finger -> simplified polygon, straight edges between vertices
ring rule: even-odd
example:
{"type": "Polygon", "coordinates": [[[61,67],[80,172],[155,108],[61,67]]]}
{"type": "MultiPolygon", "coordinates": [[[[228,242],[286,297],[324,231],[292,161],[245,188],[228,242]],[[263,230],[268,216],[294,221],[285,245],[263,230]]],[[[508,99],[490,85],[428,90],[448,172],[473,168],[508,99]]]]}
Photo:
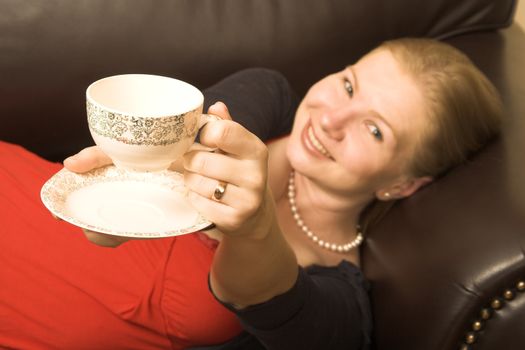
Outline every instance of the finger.
{"type": "Polygon", "coordinates": [[[253,160],[239,160],[225,154],[205,152],[190,152],[184,156],[184,168],[185,172],[198,174],[207,178],[213,179],[214,186],[218,180],[241,187],[254,190],[261,190],[265,185],[267,180],[266,163],[253,160]]]}
{"type": "Polygon", "coordinates": [[[231,116],[227,107],[223,102],[219,101],[209,107],[208,112],[210,114],[211,114],[215,115],[224,120],[230,120],[234,119],[231,116]]]}
{"type": "Polygon", "coordinates": [[[241,188],[231,183],[225,182],[219,182],[218,180],[202,176],[201,175],[189,172],[184,172],[184,181],[187,188],[191,191],[198,194],[203,197],[240,210],[249,210],[248,204],[258,201],[258,192],[256,191],[241,188]],[[220,199],[217,200],[214,194],[216,190],[221,184],[224,192],[220,199]]]}
{"type": "Polygon", "coordinates": [[[189,191],[188,196],[188,200],[193,207],[197,208],[202,215],[212,222],[216,224],[218,229],[224,232],[227,232],[235,228],[233,223],[239,221],[237,218],[238,212],[236,209],[218,202],[212,200],[197,193],[189,191]]]}
{"type": "Polygon", "coordinates": [[[267,152],[264,143],[256,136],[239,124],[230,120],[221,120],[219,121],[212,121],[205,125],[201,131],[200,138],[200,143],[206,146],[218,148],[224,152],[247,159],[254,159],[264,157],[267,152]]]}
{"type": "Polygon", "coordinates": [[[129,240],[128,238],[124,237],[115,236],[104,234],[99,233],[88,230],[83,229],[84,235],[90,242],[103,247],[110,247],[114,248],[125,242],[129,240]]]}
{"type": "Polygon", "coordinates": [[[64,160],[64,165],[68,170],[79,173],[87,172],[94,169],[102,167],[106,165],[112,164],[112,160],[103,152],[97,146],[93,146],[84,149],[78,153],[64,160]]]}
{"type": "MultiPolygon", "coordinates": [[[[238,160],[229,155],[218,152],[194,151],[186,153],[183,157],[183,164],[184,170],[200,174],[204,176],[240,185],[237,181],[238,174],[236,174],[236,169],[241,161],[238,160]]],[[[246,163],[244,165],[246,168],[246,163]]]]}
{"type": "Polygon", "coordinates": [[[209,237],[215,239],[219,241],[222,239],[223,234],[215,225],[211,225],[211,226],[202,230],[203,234],[204,233],[209,237]]]}
{"type": "Polygon", "coordinates": [[[184,165],[183,167],[184,158],[182,157],[180,157],[170,164],[169,170],[175,171],[181,173],[184,171],[184,165]]]}

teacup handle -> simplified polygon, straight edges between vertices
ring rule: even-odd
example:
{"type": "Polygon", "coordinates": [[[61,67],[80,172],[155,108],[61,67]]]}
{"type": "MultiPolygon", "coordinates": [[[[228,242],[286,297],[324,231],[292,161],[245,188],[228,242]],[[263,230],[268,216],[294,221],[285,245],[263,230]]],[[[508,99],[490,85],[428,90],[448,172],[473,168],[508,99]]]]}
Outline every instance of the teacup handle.
{"type": "Polygon", "coordinates": [[[223,120],[219,116],[211,114],[201,114],[198,125],[199,129],[200,129],[205,126],[208,122],[212,121],[223,120]]]}

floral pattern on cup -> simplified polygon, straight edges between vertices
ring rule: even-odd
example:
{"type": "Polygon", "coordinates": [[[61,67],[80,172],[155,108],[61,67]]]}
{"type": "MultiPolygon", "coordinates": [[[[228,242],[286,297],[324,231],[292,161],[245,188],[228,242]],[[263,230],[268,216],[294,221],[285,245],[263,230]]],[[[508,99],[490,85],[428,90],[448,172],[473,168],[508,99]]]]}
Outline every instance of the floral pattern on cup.
{"type": "Polygon", "coordinates": [[[86,103],[88,120],[88,124],[91,131],[99,135],[131,145],[140,145],[163,146],[173,144],[179,142],[182,138],[195,137],[197,130],[197,115],[195,110],[178,115],[171,116],[166,118],[144,117],[139,117],[109,112],[87,101],[86,103]],[[188,114],[195,114],[185,128],[184,122],[184,118],[189,118],[188,114]]]}

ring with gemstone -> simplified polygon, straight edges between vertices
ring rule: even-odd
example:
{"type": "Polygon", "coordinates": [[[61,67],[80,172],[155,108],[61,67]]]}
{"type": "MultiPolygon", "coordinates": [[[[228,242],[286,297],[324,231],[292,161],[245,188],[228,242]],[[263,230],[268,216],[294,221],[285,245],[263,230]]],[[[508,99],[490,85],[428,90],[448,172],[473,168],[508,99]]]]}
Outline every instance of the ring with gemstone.
{"type": "Polygon", "coordinates": [[[218,183],[213,193],[212,198],[212,199],[216,201],[220,201],[224,195],[224,194],[226,190],[227,183],[222,181],[218,181],[218,183]]]}

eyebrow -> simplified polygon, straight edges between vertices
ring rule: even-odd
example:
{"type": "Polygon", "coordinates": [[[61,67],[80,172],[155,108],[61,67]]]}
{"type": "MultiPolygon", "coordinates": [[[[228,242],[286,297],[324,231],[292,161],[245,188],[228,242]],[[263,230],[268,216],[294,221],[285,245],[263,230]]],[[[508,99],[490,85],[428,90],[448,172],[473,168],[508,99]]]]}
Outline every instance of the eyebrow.
{"type": "MultiPolygon", "coordinates": [[[[384,116],[382,115],[377,111],[373,109],[370,109],[370,112],[384,123],[391,131],[394,137],[394,139],[397,139],[396,133],[394,129],[384,116]]],[[[345,69],[349,70],[353,78],[355,92],[359,92],[359,84],[358,80],[357,75],[352,65],[348,65],[345,69]]]]}

